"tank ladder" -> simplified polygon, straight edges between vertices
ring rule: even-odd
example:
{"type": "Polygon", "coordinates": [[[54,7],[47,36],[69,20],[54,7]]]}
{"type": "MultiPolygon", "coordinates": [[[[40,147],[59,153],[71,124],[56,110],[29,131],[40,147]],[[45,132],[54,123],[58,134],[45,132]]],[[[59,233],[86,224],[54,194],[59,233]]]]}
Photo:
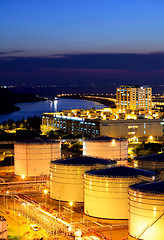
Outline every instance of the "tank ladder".
{"type": "Polygon", "coordinates": [[[139,239],[147,230],[148,229],[156,223],[164,214],[164,212],[162,212],[155,220],[144,229],[136,239],[136,240],[140,240],[139,239]]]}

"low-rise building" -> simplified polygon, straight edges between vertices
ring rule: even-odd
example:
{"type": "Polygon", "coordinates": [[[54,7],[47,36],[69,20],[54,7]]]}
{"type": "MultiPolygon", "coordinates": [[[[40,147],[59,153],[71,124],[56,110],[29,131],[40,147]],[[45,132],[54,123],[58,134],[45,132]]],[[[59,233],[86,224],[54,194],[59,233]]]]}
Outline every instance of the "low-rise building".
{"type": "Polygon", "coordinates": [[[54,131],[59,129],[65,132],[75,134],[87,134],[93,137],[102,136],[107,136],[119,138],[127,138],[131,141],[153,141],[160,140],[164,139],[164,119],[146,119],[144,114],[138,114],[139,118],[129,119],[122,116],[122,119],[110,118],[107,119],[105,115],[103,109],[100,113],[100,109],[97,115],[95,114],[94,118],[90,118],[90,112],[83,113],[83,117],[81,117],[80,112],[77,116],[77,113],[74,109],[74,115],[71,111],[71,115],[64,115],[64,111],[56,113],[43,113],[42,118],[42,123],[41,128],[42,134],[52,130],[54,131]]]}
{"type": "Polygon", "coordinates": [[[106,121],[100,121],[100,136],[105,136],[103,135],[119,138],[128,138],[130,142],[131,141],[145,141],[162,140],[164,136],[164,119],[138,119],[134,120],[130,119],[131,120],[118,120],[114,121],[110,120],[106,121]]]}
{"type": "Polygon", "coordinates": [[[93,119],[77,117],[61,115],[54,113],[48,114],[50,113],[44,113],[42,116],[42,122],[41,129],[42,133],[45,133],[52,130],[52,131],[59,130],[59,129],[64,131],[65,132],[73,134],[86,134],[95,137],[100,135],[100,121],[97,119],[93,119]]]}

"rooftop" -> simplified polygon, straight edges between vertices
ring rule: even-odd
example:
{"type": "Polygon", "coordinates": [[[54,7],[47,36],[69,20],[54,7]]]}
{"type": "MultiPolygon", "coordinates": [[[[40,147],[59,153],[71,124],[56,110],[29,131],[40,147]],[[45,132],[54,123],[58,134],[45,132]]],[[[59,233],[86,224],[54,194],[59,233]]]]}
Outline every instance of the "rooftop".
{"type": "Polygon", "coordinates": [[[113,178],[118,177],[122,178],[135,177],[140,175],[141,176],[152,177],[150,176],[156,175],[156,172],[145,170],[138,169],[122,166],[118,166],[116,167],[111,168],[107,169],[104,169],[89,171],[86,172],[86,174],[99,176],[102,177],[109,177],[113,178]]]}
{"type": "Polygon", "coordinates": [[[83,156],[79,157],[77,157],[64,160],[58,160],[50,162],[53,164],[64,165],[86,165],[91,166],[95,164],[107,165],[115,163],[115,161],[99,158],[95,158],[83,156]]]}
{"type": "Polygon", "coordinates": [[[157,161],[164,162],[164,153],[159,153],[161,154],[154,154],[140,157],[135,158],[138,160],[147,161],[157,161]]]}
{"type": "Polygon", "coordinates": [[[160,193],[164,194],[164,181],[160,181],[158,182],[154,182],[150,183],[140,184],[131,185],[130,188],[136,190],[138,190],[144,192],[148,192],[160,194],[160,193]]]}
{"type": "Polygon", "coordinates": [[[85,141],[101,141],[99,142],[103,141],[102,142],[104,141],[107,142],[105,141],[110,142],[113,140],[118,141],[127,141],[127,139],[117,138],[105,136],[100,136],[102,137],[98,137],[90,139],[86,139],[85,141]]]}
{"type": "Polygon", "coordinates": [[[15,144],[46,144],[59,143],[59,141],[46,140],[44,139],[37,138],[35,139],[29,139],[15,142],[17,143],[15,144]]]}

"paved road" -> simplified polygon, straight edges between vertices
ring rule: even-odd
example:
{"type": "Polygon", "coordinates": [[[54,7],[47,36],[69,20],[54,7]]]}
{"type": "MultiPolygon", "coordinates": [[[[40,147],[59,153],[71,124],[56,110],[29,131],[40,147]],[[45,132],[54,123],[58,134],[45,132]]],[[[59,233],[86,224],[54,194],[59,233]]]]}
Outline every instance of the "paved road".
{"type": "MultiPolygon", "coordinates": [[[[40,226],[42,226],[48,230],[54,226],[55,222],[50,218],[44,212],[39,214],[35,211],[35,207],[31,207],[27,208],[27,206],[20,205],[19,201],[15,201],[15,208],[14,203],[9,197],[7,204],[3,197],[0,197],[0,206],[2,214],[0,214],[5,216],[8,222],[8,226],[9,234],[13,236],[13,235],[18,236],[18,232],[21,239],[25,240],[32,239],[35,237],[39,238],[44,237],[44,239],[55,239],[55,235],[51,235],[47,234],[45,230],[40,226]],[[30,217],[38,223],[40,227],[40,231],[35,232],[29,228],[31,223],[29,218],[28,224],[26,224],[27,220],[27,214],[30,217]],[[4,203],[8,205],[10,209],[10,214],[5,213],[6,207],[5,209],[4,203]],[[24,214],[24,217],[20,215],[18,217],[18,212],[24,214]],[[16,208],[20,211],[16,212],[12,210],[16,208]],[[23,210],[24,206],[26,208],[23,210]]],[[[83,212],[82,205],[76,204],[73,208],[73,212],[72,217],[74,227],[82,229],[83,233],[83,236],[89,236],[94,235],[100,238],[105,237],[111,240],[122,240],[127,239],[128,229],[122,228],[114,229],[113,227],[110,231],[110,225],[103,224],[102,228],[94,222],[86,220],[83,223],[78,221],[82,221],[83,217],[83,212]],[[95,231],[87,231],[92,228],[95,231]]],[[[60,204],[60,211],[62,219],[70,223],[71,219],[70,218],[70,212],[65,212],[65,207],[69,208],[68,203],[62,202],[60,204]]],[[[52,212],[54,208],[53,212],[58,212],[59,208],[59,202],[54,200],[54,201],[49,202],[49,197],[47,203],[52,212]]],[[[38,196],[30,196],[34,198],[40,202],[44,203],[45,199],[43,195],[38,196]]],[[[65,240],[69,239],[69,236],[58,235],[58,239],[65,240]]],[[[57,223],[58,227],[58,234],[60,234],[59,228],[61,228],[57,223]]]]}
{"type": "Polygon", "coordinates": [[[19,236],[19,239],[27,240],[30,239],[37,238],[39,239],[43,237],[45,239],[51,239],[51,235],[47,234],[45,230],[40,228],[39,231],[36,232],[30,229],[30,224],[35,224],[31,222],[30,221],[27,225],[26,223],[26,219],[22,216],[12,210],[9,211],[9,214],[6,214],[6,208],[3,204],[3,200],[4,199],[0,198],[0,215],[2,215],[6,218],[8,226],[8,234],[12,236],[19,236]]]}

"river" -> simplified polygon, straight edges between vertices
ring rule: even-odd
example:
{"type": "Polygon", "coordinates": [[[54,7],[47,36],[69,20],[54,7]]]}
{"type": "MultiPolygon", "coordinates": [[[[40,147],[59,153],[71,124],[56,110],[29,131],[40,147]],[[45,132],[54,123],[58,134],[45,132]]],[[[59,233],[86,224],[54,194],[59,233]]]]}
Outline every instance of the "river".
{"type": "Polygon", "coordinates": [[[107,106],[105,106],[105,105],[91,101],[82,100],[76,99],[68,99],[60,98],[57,100],[53,101],[53,102],[49,100],[45,101],[35,102],[28,103],[24,103],[14,104],[19,107],[20,107],[20,111],[14,111],[16,112],[0,115],[0,123],[9,119],[17,120],[20,119],[24,118],[25,119],[29,117],[38,116],[42,116],[42,113],[47,112],[52,112],[65,110],[72,109],[87,109],[92,108],[101,109],[107,106]]]}

